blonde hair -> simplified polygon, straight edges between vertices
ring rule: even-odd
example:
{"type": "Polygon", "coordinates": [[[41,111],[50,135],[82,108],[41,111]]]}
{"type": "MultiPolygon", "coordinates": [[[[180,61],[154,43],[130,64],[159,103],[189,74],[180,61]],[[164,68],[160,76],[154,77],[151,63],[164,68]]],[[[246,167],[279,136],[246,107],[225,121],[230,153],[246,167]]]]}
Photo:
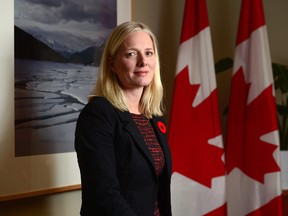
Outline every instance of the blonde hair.
{"type": "Polygon", "coordinates": [[[122,111],[128,111],[128,107],[122,89],[119,84],[116,74],[111,70],[109,60],[113,58],[119,49],[120,46],[123,42],[129,33],[138,31],[142,31],[147,33],[151,38],[154,47],[154,51],[156,59],[156,62],[154,74],[152,82],[144,88],[140,101],[140,108],[144,115],[149,118],[152,118],[152,115],[158,116],[162,116],[164,108],[163,105],[163,86],[161,81],[160,68],[160,63],[158,49],[158,45],[157,40],[155,36],[151,31],[145,24],[138,22],[126,22],[117,26],[112,32],[108,38],[105,44],[100,63],[99,70],[99,75],[94,88],[88,98],[89,101],[93,100],[93,97],[98,96],[102,96],[109,100],[112,105],[118,109],[122,111]]]}

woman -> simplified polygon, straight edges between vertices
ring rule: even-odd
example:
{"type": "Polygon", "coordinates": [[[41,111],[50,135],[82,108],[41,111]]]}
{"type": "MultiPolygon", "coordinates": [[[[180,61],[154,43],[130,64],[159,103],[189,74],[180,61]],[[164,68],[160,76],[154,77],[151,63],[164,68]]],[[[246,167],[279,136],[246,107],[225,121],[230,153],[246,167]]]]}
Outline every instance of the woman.
{"type": "Polygon", "coordinates": [[[163,106],[163,90],[160,75],[160,67],[156,39],[152,32],[143,23],[127,22],[116,27],[112,32],[105,45],[100,65],[98,80],[87,105],[83,109],[78,120],[75,135],[75,144],[81,176],[82,188],[82,199],[81,216],[106,216],[110,215],[121,216],[171,216],[170,197],[171,160],[166,138],[166,128],[161,117],[163,106]]]}

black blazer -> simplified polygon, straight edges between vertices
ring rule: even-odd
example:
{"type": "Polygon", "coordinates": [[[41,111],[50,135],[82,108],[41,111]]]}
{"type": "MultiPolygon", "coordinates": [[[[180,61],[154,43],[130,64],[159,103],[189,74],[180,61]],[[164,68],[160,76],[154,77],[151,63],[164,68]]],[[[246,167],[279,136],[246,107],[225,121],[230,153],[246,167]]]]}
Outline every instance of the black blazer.
{"type": "Polygon", "coordinates": [[[75,144],[81,176],[82,190],[82,200],[81,215],[86,216],[153,216],[156,200],[158,200],[158,204],[161,216],[171,216],[170,192],[171,160],[166,138],[166,130],[160,129],[158,123],[163,123],[163,119],[159,117],[153,117],[150,121],[154,129],[157,138],[163,150],[165,158],[165,166],[161,176],[157,179],[155,168],[152,157],[140,133],[129,112],[122,112],[112,106],[110,102],[102,97],[97,97],[86,105],[80,114],[77,123],[75,135],[75,144]]]}

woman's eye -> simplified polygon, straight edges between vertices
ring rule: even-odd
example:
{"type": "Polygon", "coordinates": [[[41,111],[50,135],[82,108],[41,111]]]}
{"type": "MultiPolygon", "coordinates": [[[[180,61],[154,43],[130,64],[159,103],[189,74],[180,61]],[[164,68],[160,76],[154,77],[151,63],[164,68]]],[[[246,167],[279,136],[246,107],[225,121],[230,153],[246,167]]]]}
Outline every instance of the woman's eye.
{"type": "Polygon", "coordinates": [[[147,51],[146,54],[148,56],[152,56],[154,53],[151,51],[147,51]]]}
{"type": "Polygon", "coordinates": [[[136,55],[136,52],[129,52],[128,54],[127,52],[127,57],[132,57],[136,55]]]}

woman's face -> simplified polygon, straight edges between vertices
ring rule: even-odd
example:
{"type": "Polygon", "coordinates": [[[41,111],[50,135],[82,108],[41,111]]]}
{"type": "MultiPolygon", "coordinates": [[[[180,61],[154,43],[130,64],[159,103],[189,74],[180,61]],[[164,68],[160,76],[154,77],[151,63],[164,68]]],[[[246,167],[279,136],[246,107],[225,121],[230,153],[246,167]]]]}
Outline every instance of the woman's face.
{"type": "Polygon", "coordinates": [[[156,59],[153,45],[152,40],[148,34],[142,31],[129,33],[123,42],[118,51],[115,57],[111,63],[112,72],[116,73],[121,86],[124,90],[128,90],[142,89],[146,86],[150,84],[153,78],[156,61],[156,59]]]}

